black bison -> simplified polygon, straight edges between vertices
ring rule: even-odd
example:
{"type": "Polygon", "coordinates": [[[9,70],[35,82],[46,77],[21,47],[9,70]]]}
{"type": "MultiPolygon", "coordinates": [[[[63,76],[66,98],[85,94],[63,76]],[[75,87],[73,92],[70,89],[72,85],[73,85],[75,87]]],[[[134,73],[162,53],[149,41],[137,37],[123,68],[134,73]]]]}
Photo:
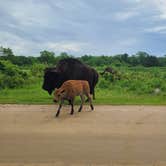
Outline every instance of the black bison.
{"type": "Polygon", "coordinates": [[[56,67],[47,68],[45,69],[43,86],[41,87],[48,92],[50,95],[55,88],[59,88],[65,81],[70,80],[87,80],[89,84],[90,88],[90,94],[94,95],[93,96],[93,99],[95,99],[95,94],[94,89],[98,81],[98,74],[96,70],[84,64],[78,60],[73,58],[66,58],[59,61],[56,67]]]}
{"type": "Polygon", "coordinates": [[[117,71],[110,67],[109,67],[105,68],[105,70],[101,73],[99,74],[103,75],[107,72],[113,74],[117,74],[117,71]]]}
{"type": "Polygon", "coordinates": [[[73,109],[74,101],[74,100],[76,96],[80,96],[81,100],[81,104],[79,108],[78,112],[81,112],[83,106],[84,100],[84,95],[87,96],[88,100],[90,104],[91,109],[93,110],[94,108],[92,102],[90,93],[90,89],[88,81],[82,80],[68,80],[63,83],[61,87],[54,92],[54,100],[55,102],[60,101],[60,104],[58,110],[56,114],[56,117],[58,117],[64,100],[68,100],[70,102],[71,106],[71,110],[70,114],[72,115],[74,112],[74,107],[73,109]]]}
{"type": "Polygon", "coordinates": [[[105,68],[105,70],[101,73],[99,74],[104,75],[105,73],[109,73],[113,75],[114,79],[116,78],[116,79],[120,80],[121,78],[121,76],[119,72],[110,67],[109,67],[105,68]]]}

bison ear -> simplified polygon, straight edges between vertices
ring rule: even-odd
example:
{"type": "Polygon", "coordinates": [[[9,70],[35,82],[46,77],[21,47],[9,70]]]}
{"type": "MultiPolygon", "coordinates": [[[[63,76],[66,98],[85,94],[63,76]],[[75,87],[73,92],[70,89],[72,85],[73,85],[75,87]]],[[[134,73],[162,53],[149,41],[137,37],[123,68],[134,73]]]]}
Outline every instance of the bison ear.
{"type": "Polygon", "coordinates": [[[60,74],[60,72],[56,69],[58,68],[54,67],[50,69],[50,72],[56,75],[57,76],[61,75],[60,74]]]}
{"type": "Polygon", "coordinates": [[[56,72],[56,67],[48,67],[44,69],[45,74],[47,72],[56,72]]]}
{"type": "Polygon", "coordinates": [[[55,70],[51,70],[53,71],[50,71],[50,74],[56,78],[58,78],[59,80],[60,76],[60,73],[55,70]]]}
{"type": "Polygon", "coordinates": [[[50,71],[53,72],[57,72],[57,71],[56,67],[52,67],[50,71]]]}

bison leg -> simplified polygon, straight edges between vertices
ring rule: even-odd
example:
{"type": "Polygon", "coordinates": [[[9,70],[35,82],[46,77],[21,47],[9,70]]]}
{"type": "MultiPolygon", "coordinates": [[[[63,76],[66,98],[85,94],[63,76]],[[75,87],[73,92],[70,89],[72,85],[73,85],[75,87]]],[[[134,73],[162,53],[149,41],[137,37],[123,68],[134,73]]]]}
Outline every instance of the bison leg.
{"type": "Polygon", "coordinates": [[[93,97],[94,101],[95,99],[95,93],[94,88],[91,84],[90,89],[90,93],[93,97]]]}
{"type": "Polygon", "coordinates": [[[63,103],[63,102],[62,100],[57,111],[56,116],[57,117],[58,117],[63,103]]]}
{"type": "Polygon", "coordinates": [[[87,94],[88,99],[90,104],[91,110],[95,110],[94,109],[92,102],[92,99],[90,95],[91,94],[87,94]]]}
{"type": "Polygon", "coordinates": [[[80,95],[81,100],[81,104],[79,109],[78,112],[81,112],[83,106],[84,100],[84,95],[80,95]]]}
{"type": "Polygon", "coordinates": [[[92,89],[93,98],[95,101],[95,93],[94,89],[92,89]]]}

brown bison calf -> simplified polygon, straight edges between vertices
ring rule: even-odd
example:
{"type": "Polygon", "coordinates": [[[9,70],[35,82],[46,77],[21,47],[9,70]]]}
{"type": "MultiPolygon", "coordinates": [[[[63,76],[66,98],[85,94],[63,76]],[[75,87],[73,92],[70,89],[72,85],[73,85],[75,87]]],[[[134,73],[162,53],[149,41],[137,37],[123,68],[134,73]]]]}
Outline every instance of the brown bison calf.
{"type": "Polygon", "coordinates": [[[84,100],[84,95],[86,95],[90,104],[91,109],[93,110],[94,108],[92,104],[92,100],[90,94],[90,90],[88,81],[82,80],[68,80],[63,83],[61,87],[54,92],[54,102],[60,101],[60,104],[57,113],[56,112],[56,117],[58,117],[61,108],[64,101],[64,100],[68,100],[71,106],[71,114],[70,112],[71,116],[74,112],[73,103],[74,105],[74,99],[76,96],[80,96],[81,100],[81,104],[78,111],[81,112],[83,106],[84,100]]]}

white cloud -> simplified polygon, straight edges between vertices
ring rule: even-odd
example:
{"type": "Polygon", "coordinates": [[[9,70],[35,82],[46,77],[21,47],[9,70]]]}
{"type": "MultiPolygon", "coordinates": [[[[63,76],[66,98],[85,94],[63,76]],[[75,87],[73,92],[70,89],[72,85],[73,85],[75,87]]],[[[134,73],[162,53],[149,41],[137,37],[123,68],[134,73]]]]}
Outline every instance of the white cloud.
{"type": "Polygon", "coordinates": [[[115,16],[113,16],[115,20],[121,21],[125,21],[138,15],[139,13],[135,11],[124,11],[122,12],[118,12],[113,15],[115,16]]]}
{"type": "MultiPolygon", "coordinates": [[[[42,0],[7,0],[3,1],[1,0],[0,9],[1,22],[0,23],[0,45],[12,48],[15,54],[20,55],[20,54],[27,55],[39,55],[39,52],[45,49],[58,53],[64,51],[68,52],[74,55],[78,55],[86,53],[89,54],[92,50],[97,54],[101,54],[105,52],[110,53],[114,52],[115,53],[123,51],[128,52],[131,50],[140,49],[147,47],[156,47],[157,51],[161,49],[165,51],[165,47],[161,44],[156,45],[156,39],[152,38],[147,38],[147,33],[159,33],[166,34],[166,25],[164,21],[166,20],[166,0],[128,0],[112,1],[108,0],[100,1],[94,0],[90,1],[86,0],[50,0],[46,1],[42,0]]],[[[160,44],[162,35],[160,35],[157,42],[160,44]]]]}
{"type": "Polygon", "coordinates": [[[13,34],[8,32],[2,32],[4,31],[0,32],[0,45],[3,45],[5,47],[10,47],[14,48],[15,51],[19,51],[21,48],[20,49],[20,44],[23,45],[23,43],[22,39],[17,36],[13,34]],[[21,43],[18,45],[16,44],[21,43]]]}
{"type": "Polygon", "coordinates": [[[154,11],[156,15],[157,18],[160,19],[166,19],[166,0],[124,0],[124,1],[132,4],[135,3],[135,4],[140,6],[141,7],[145,9],[143,10],[150,11],[154,11]]]}
{"type": "Polygon", "coordinates": [[[153,2],[157,9],[160,13],[159,12],[159,17],[162,19],[166,19],[166,1],[164,0],[152,0],[152,2],[153,2]]]}
{"type": "Polygon", "coordinates": [[[129,49],[134,48],[139,45],[140,41],[140,40],[139,38],[129,37],[126,39],[119,39],[115,40],[111,47],[111,51],[116,54],[117,53],[123,53],[128,51],[126,50],[131,50],[129,49]]]}
{"type": "Polygon", "coordinates": [[[39,44],[32,42],[34,41],[25,40],[25,39],[18,36],[12,33],[1,31],[0,32],[0,46],[2,46],[8,48],[8,47],[12,49],[15,54],[19,55],[23,54],[21,55],[27,54],[25,55],[30,55],[35,46],[36,48],[40,46],[39,44]]]}
{"type": "Polygon", "coordinates": [[[145,32],[160,33],[164,33],[165,35],[166,31],[166,26],[156,26],[154,27],[153,27],[145,29],[145,32]]]}
{"type": "Polygon", "coordinates": [[[166,0],[138,0],[143,7],[144,5],[145,10],[150,11],[155,11],[156,17],[159,19],[166,19],[166,0]]]}
{"type": "Polygon", "coordinates": [[[128,38],[128,39],[120,41],[119,41],[118,45],[121,47],[125,47],[123,48],[127,47],[130,47],[138,43],[138,39],[132,38],[128,38]]]}
{"type": "Polygon", "coordinates": [[[46,43],[46,47],[49,47],[47,48],[57,52],[58,50],[58,52],[62,52],[67,51],[65,52],[69,51],[74,52],[78,52],[82,51],[83,47],[84,47],[88,44],[84,43],[74,42],[70,41],[72,42],[66,41],[64,42],[63,40],[62,42],[52,43],[46,43]]]}
{"type": "MultiPolygon", "coordinates": [[[[47,26],[51,26],[52,20],[53,18],[49,16],[53,15],[55,16],[55,13],[53,12],[48,4],[42,2],[38,3],[32,0],[26,1],[25,0],[19,1],[20,0],[16,1],[7,0],[3,2],[2,1],[0,8],[1,9],[5,10],[13,19],[15,19],[20,26],[28,26],[26,27],[35,26],[43,26],[43,27],[47,26]]],[[[56,20],[56,18],[58,17],[54,17],[54,20],[56,20]]]]}
{"type": "Polygon", "coordinates": [[[16,55],[26,54],[27,55],[32,55],[39,54],[39,52],[45,49],[46,50],[48,50],[53,51],[57,53],[64,52],[73,52],[77,53],[83,51],[83,50],[87,45],[87,43],[70,41],[51,42],[42,42],[38,43],[31,40],[25,40],[25,39],[11,33],[7,32],[0,31],[0,46],[7,47],[11,48],[16,55]]]}
{"type": "Polygon", "coordinates": [[[139,3],[143,1],[141,0],[124,0],[124,2],[133,3],[139,3]]]}

